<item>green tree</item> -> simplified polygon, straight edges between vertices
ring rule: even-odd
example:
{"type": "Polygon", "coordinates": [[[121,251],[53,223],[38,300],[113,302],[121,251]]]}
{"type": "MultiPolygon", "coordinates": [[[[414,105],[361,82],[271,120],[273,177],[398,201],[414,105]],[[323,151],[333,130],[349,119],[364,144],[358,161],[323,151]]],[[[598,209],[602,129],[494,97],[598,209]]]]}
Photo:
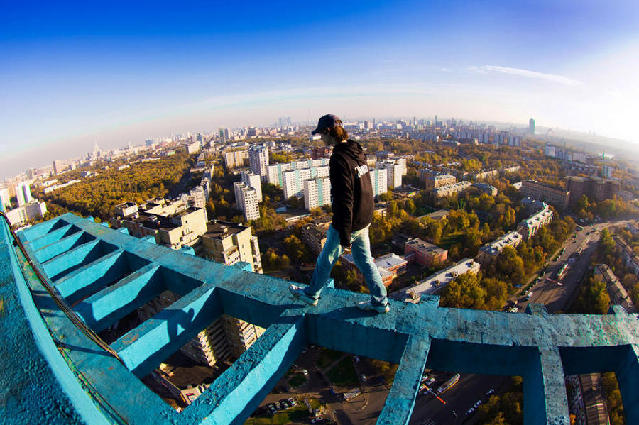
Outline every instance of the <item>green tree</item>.
{"type": "Polygon", "coordinates": [[[516,249],[507,245],[498,256],[496,262],[496,268],[498,273],[504,281],[505,280],[516,283],[522,283],[525,275],[524,263],[521,257],[518,256],[516,249]]]}

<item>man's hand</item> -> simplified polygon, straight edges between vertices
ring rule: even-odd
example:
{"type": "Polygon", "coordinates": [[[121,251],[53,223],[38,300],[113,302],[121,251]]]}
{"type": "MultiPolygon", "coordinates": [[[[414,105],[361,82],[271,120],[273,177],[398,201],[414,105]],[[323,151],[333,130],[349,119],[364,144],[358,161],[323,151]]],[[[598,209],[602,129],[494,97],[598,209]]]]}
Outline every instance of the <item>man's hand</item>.
{"type": "Polygon", "coordinates": [[[351,252],[351,247],[349,246],[347,247],[343,247],[343,254],[350,254],[351,252]]]}

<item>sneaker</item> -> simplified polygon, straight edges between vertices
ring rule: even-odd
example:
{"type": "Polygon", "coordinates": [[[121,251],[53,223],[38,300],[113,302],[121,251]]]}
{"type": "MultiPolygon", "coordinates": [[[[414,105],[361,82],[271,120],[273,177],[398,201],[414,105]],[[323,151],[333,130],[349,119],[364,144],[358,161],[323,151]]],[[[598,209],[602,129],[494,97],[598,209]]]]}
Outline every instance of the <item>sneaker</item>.
{"type": "Polygon", "coordinates": [[[305,293],[304,289],[296,285],[290,285],[289,290],[294,297],[299,299],[305,303],[312,306],[316,306],[318,301],[318,300],[309,296],[305,293]]]}
{"type": "Polygon", "coordinates": [[[356,308],[357,307],[362,310],[369,311],[373,311],[379,313],[387,313],[391,310],[388,304],[382,305],[376,305],[371,303],[371,301],[366,301],[368,302],[361,302],[356,304],[356,308]]]}

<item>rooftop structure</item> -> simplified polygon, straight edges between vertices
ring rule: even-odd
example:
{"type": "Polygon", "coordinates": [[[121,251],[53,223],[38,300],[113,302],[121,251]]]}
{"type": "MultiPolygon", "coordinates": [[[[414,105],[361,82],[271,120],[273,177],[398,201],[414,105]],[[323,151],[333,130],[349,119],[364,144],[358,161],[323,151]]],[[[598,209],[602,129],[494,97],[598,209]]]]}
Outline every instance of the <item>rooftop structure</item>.
{"type": "Polygon", "coordinates": [[[466,258],[430,276],[411,287],[402,289],[392,294],[392,298],[415,303],[420,301],[424,296],[433,294],[438,292],[447,285],[455,278],[466,273],[478,273],[480,270],[480,264],[471,259],[466,258]]]}
{"type": "Polygon", "coordinates": [[[475,182],[472,186],[487,194],[491,196],[496,196],[498,193],[498,189],[495,187],[489,184],[480,182],[475,182]]]}
{"type": "Polygon", "coordinates": [[[436,198],[446,197],[451,196],[460,192],[466,189],[471,186],[471,183],[467,181],[462,181],[453,184],[442,186],[438,188],[433,189],[432,192],[436,198]]]}
{"type": "Polygon", "coordinates": [[[425,185],[426,189],[433,189],[453,184],[457,182],[457,180],[455,176],[448,174],[440,174],[434,172],[430,173],[423,173],[423,178],[425,185]]]}
{"type": "Polygon", "coordinates": [[[621,305],[627,311],[631,313],[635,313],[638,311],[628,293],[619,280],[607,264],[600,264],[595,267],[595,274],[601,276],[606,285],[607,290],[610,296],[611,303],[621,305]]]}
{"type": "Polygon", "coordinates": [[[491,242],[484,245],[480,248],[477,258],[480,263],[485,264],[493,261],[504,248],[508,246],[515,248],[522,242],[523,238],[521,234],[517,231],[512,231],[491,242]]]}
{"type": "Polygon", "coordinates": [[[315,308],[296,302],[286,291],[290,282],[211,262],[140,240],[91,221],[68,214],[21,231],[18,236],[25,251],[15,245],[6,225],[0,222],[0,274],[6,315],[0,323],[4,351],[2,377],[5,391],[13,395],[11,409],[5,409],[3,418],[12,423],[120,423],[136,425],[236,424],[244,422],[309,344],[400,364],[377,424],[402,425],[409,423],[424,368],[463,373],[516,375],[524,377],[524,425],[568,425],[570,421],[564,376],[607,371],[615,371],[623,401],[626,424],[639,423],[639,318],[617,305],[606,315],[550,315],[540,305],[530,304],[525,315],[438,307],[437,297],[423,296],[419,304],[390,301],[391,311],[382,316],[357,311],[352,304],[369,299],[367,295],[327,287],[315,308]],[[224,313],[266,328],[266,332],[191,404],[179,414],[139,380],[158,367],[160,363],[224,313]],[[109,345],[93,337],[91,332],[106,328],[168,288],[181,295],[178,300],[109,345]]]}
{"type": "Polygon", "coordinates": [[[624,240],[617,236],[614,236],[614,239],[618,246],[620,247],[624,264],[632,270],[635,275],[639,277],[639,256],[634,251],[624,240]]]}
{"type": "Polygon", "coordinates": [[[547,204],[542,202],[542,209],[533,214],[528,218],[521,221],[518,226],[517,230],[526,240],[532,237],[537,233],[539,229],[548,224],[552,221],[553,215],[552,211],[547,204]]]}
{"type": "Polygon", "coordinates": [[[424,241],[418,238],[411,238],[406,241],[404,248],[405,255],[414,254],[410,257],[417,263],[421,265],[430,267],[436,265],[444,263],[447,259],[447,255],[448,251],[437,246],[424,241]]]}
{"type": "Polygon", "coordinates": [[[559,209],[565,209],[568,205],[571,199],[571,194],[569,191],[558,188],[548,186],[532,180],[527,180],[522,182],[522,185],[520,189],[521,193],[524,197],[530,197],[539,201],[544,201],[553,205],[559,209]]]}

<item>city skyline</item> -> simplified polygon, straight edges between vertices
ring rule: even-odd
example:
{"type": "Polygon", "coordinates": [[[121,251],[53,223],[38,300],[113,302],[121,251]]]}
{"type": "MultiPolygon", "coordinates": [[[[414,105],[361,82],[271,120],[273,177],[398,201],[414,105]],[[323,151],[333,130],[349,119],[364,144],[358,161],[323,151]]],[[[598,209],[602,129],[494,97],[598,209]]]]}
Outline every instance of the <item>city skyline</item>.
{"type": "Polygon", "coordinates": [[[10,66],[1,70],[3,97],[0,124],[4,130],[0,145],[3,169],[48,163],[53,153],[77,151],[79,145],[119,146],[146,138],[205,129],[266,124],[278,116],[289,116],[296,121],[310,121],[328,111],[344,116],[443,116],[474,120],[525,123],[533,116],[539,126],[572,129],[628,140],[637,146],[632,113],[639,89],[639,77],[634,73],[639,57],[637,21],[639,6],[630,2],[617,2],[604,8],[593,2],[539,2],[514,5],[496,1],[473,6],[459,2],[363,2],[308,4],[291,7],[285,3],[249,4],[241,7],[226,4],[188,5],[175,10],[163,5],[111,5],[101,9],[87,4],[41,5],[36,9],[23,5],[5,5],[0,52],[10,66]]]}

